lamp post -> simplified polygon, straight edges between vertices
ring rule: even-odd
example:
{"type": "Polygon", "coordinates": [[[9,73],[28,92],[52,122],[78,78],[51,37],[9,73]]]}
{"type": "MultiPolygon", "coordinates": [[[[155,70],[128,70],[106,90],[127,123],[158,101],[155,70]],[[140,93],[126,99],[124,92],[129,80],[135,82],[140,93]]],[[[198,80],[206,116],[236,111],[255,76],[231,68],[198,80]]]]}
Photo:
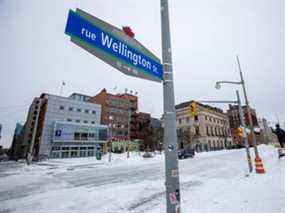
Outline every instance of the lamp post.
{"type": "Polygon", "coordinates": [[[127,150],[127,158],[131,157],[130,156],[130,151],[129,153],[130,145],[130,139],[131,139],[130,135],[130,131],[131,117],[131,107],[128,111],[128,135],[127,150]]]}
{"type": "Polygon", "coordinates": [[[112,148],[112,144],[113,130],[112,131],[113,125],[113,115],[112,117],[110,114],[109,119],[111,122],[112,123],[109,123],[110,128],[111,138],[109,148],[109,162],[111,162],[111,156],[112,148]]]}
{"type": "MultiPolygon", "coordinates": [[[[261,165],[261,167],[263,167],[261,158],[260,158],[257,146],[255,132],[254,134],[254,129],[251,112],[250,113],[250,108],[246,90],[245,86],[245,82],[243,76],[243,75],[240,64],[239,58],[240,57],[236,56],[237,61],[239,70],[240,77],[240,81],[239,82],[233,81],[220,81],[216,82],[216,86],[215,84],[216,89],[220,89],[221,88],[221,84],[233,84],[242,85],[246,106],[247,111],[247,115],[249,119],[249,123],[251,132],[253,139],[253,144],[255,155],[255,159],[256,167],[261,165]]],[[[260,172],[260,170],[256,168],[256,172],[258,173],[264,173],[264,169],[260,172]]]]}

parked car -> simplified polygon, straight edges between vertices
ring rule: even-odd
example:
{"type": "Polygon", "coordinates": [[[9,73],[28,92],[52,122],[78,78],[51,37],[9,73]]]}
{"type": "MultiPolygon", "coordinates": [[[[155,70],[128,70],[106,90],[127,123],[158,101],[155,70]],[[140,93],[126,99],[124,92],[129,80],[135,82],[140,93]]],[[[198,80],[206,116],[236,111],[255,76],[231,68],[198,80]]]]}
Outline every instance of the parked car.
{"type": "Polygon", "coordinates": [[[181,149],[179,150],[178,151],[178,158],[181,159],[189,158],[193,158],[195,154],[195,150],[193,149],[181,149]]]}

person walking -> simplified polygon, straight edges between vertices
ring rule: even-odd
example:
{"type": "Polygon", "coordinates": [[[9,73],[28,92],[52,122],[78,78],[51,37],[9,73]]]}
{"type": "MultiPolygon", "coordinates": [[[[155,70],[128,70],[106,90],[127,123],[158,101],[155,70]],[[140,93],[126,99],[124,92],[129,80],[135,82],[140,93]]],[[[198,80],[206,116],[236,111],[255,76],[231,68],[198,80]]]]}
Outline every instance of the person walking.
{"type": "Polygon", "coordinates": [[[279,124],[276,124],[276,130],[274,132],[277,136],[280,144],[282,149],[283,147],[284,149],[285,137],[285,131],[282,129],[281,129],[279,124]]]}

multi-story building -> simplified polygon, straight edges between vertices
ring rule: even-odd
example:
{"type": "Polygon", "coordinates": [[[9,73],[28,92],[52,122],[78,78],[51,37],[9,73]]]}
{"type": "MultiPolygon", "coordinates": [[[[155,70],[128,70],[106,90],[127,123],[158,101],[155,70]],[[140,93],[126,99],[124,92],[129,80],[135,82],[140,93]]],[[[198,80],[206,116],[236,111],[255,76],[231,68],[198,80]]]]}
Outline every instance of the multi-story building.
{"type": "Polygon", "coordinates": [[[273,134],[271,128],[270,128],[268,123],[266,119],[265,118],[262,118],[258,119],[258,124],[260,128],[260,132],[262,141],[262,143],[269,144],[267,143],[272,143],[273,139],[272,134],[273,134]]]}
{"type": "Polygon", "coordinates": [[[155,149],[154,144],[152,138],[151,116],[149,113],[145,113],[139,112],[140,113],[134,112],[132,115],[130,128],[130,136],[132,140],[140,140],[142,141],[141,145],[141,149],[145,150],[145,149],[149,148],[153,150],[155,149]]]}
{"type": "Polygon", "coordinates": [[[193,101],[190,101],[179,104],[175,106],[176,110],[176,118],[177,132],[179,144],[179,148],[185,148],[190,147],[195,149],[198,151],[208,151],[222,149],[232,146],[232,138],[230,133],[229,120],[227,116],[221,109],[202,104],[196,102],[197,106],[197,116],[193,117],[190,114],[190,106],[193,101]]]}
{"type": "Polygon", "coordinates": [[[125,140],[129,138],[129,133],[130,129],[129,127],[131,115],[137,111],[138,107],[138,100],[137,96],[130,94],[126,93],[122,94],[112,94],[108,93],[106,89],[104,89],[95,96],[89,99],[90,102],[99,104],[102,106],[101,117],[101,123],[109,126],[112,137],[125,140]]]}
{"type": "Polygon", "coordinates": [[[71,99],[79,101],[88,102],[91,97],[91,96],[86,95],[78,93],[73,93],[68,97],[71,99]]]}
{"type": "MultiPolygon", "coordinates": [[[[241,144],[241,142],[242,142],[240,137],[238,137],[237,128],[241,126],[241,121],[240,119],[238,105],[229,105],[229,109],[227,110],[227,114],[229,118],[231,131],[233,138],[235,144],[241,144]]],[[[254,127],[256,130],[256,135],[258,141],[260,139],[259,134],[259,127],[256,113],[255,109],[250,108],[250,112],[251,114],[254,127]]],[[[249,119],[246,106],[242,106],[242,108],[244,116],[246,126],[249,127],[250,125],[249,119]]],[[[249,138],[249,142],[251,145],[252,141],[252,137],[249,138]]]]}
{"type": "Polygon", "coordinates": [[[26,153],[27,148],[28,147],[23,146],[23,141],[24,129],[24,125],[17,123],[16,126],[14,133],[13,138],[12,144],[10,150],[10,159],[15,160],[22,158],[24,158],[26,157],[22,154],[26,153]],[[24,150],[25,148],[26,150],[24,150]]]}
{"type": "Polygon", "coordinates": [[[39,98],[35,98],[30,108],[25,126],[24,143],[30,146],[34,140],[33,153],[34,159],[40,159],[43,157],[60,158],[94,156],[95,152],[99,145],[107,141],[107,126],[102,125],[100,124],[101,114],[101,106],[97,104],[91,103],[84,100],[84,97],[78,98],[78,93],[75,99],[74,94],[67,98],[59,96],[47,94],[42,94],[39,98]]]}
{"type": "Polygon", "coordinates": [[[0,124],[0,139],[1,141],[2,133],[2,124],[0,124]]]}

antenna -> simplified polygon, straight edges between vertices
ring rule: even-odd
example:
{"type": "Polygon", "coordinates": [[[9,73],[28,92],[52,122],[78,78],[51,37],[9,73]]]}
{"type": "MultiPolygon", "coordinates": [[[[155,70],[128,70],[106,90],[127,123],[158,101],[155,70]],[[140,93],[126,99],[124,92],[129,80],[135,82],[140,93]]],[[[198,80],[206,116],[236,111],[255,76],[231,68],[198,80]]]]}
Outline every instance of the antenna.
{"type": "Polygon", "coordinates": [[[63,80],[60,87],[60,91],[59,95],[62,96],[63,88],[66,84],[65,83],[63,80]]]}
{"type": "Polygon", "coordinates": [[[280,124],[279,118],[277,113],[275,113],[275,115],[277,119],[277,124],[281,125],[280,124]]]}

